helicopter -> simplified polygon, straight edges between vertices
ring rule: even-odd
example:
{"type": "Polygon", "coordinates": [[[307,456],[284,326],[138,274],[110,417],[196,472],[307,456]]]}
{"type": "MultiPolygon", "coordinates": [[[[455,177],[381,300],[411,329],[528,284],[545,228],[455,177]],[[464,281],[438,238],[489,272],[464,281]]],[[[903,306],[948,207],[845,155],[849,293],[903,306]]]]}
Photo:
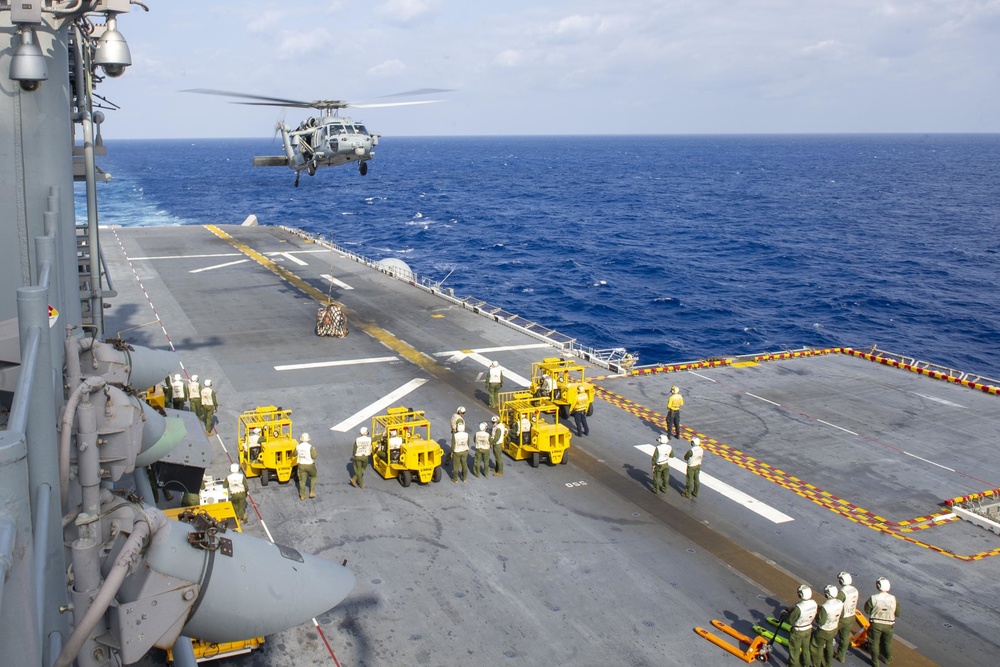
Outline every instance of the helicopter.
{"type": "MultiPolygon", "coordinates": [[[[381,135],[369,132],[363,123],[339,114],[340,109],[402,106],[435,103],[441,100],[419,100],[413,101],[352,103],[340,100],[302,101],[210,89],[189,89],[181,92],[214,95],[252,100],[232,103],[246,105],[317,109],[323,115],[306,118],[293,130],[281,120],[275,125],[275,133],[281,132],[284,155],[253,157],[253,166],[287,166],[295,172],[294,186],[299,187],[299,178],[303,170],[313,177],[318,168],[336,166],[356,162],[362,177],[368,173],[367,161],[375,157],[374,149],[381,135]]],[[[450,89],[425,88],[375,98],[379,100],[397,97],[423,95],[450,92],[450,89]]]]}

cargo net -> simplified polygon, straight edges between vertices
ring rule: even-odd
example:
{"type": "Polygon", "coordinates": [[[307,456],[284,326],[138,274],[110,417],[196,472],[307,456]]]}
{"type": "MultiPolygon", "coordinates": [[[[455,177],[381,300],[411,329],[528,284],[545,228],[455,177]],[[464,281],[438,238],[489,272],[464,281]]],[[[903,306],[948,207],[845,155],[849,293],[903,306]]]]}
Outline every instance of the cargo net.
{"type": "Polygon", "coordinates": [[[341,307],[335,304],[327,304],[329,305],[320,306],[317,312],[316,335],[326,337],[345,337],[348,333],[348,327],[346,315],[341,307]]]}

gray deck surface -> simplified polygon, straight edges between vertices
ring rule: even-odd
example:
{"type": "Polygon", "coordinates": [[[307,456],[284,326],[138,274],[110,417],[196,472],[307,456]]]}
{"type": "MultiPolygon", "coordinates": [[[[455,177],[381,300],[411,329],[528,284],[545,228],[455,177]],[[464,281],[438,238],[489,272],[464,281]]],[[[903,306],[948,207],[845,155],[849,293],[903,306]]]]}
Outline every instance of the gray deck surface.
{"type": "MultiPolygon", "coordinates": [[[[528,377],[532,361],[559,354],[538,341],[277,228],[225,226],[225,232],[325,294],[328,273],[354,289],[333,288],[333,297],[351,310],[351,335],[339,340],[314,335],[317,301],[250,258],[228,241],[202,226],[103,229],[101,242],[119,294],[106,314],[107,332],[146,346],[177,349],[187,372],[213,379],[221,404],[212,473],[223,475],[235,450],[236,415],[259,404],[292,407],[295,433],[309,432],[319,452],[319,498],[301,503],[294,486],[251,484],[252,516],[244,531],[266,538],[263,522],[275,540],[338,562],[345,559],[359,581],[346,602],[316,619],[340,665],[733,665],[742,663],[692,632],[717,617],[748,633],[752,624],[792,603],[796,584],[805,580],[818,592],[846,568],[866,599],[879,575],[890,578],[902,612],[897,632],[898,664],[995,665],[999,653],[997,598],[1000,556],[966,559],[1000,548],[1000,537],[956,520],[909,532],[879,527],[943,512],[942,500],[1000,486],[998,397],[841,354],[596,381],[614,402],[597,401],[589,438],[574,438],[568,465],[538,467],[507,459],[504,477],[403,487],[368,470],[364,491],[349,486],[351,445],[361,420],[341,432],[331,428],[416,378],[427,381],[396,403],[427,411],[434,438],[445,445],[449,417],[459,404],[468,407],[467,422],[490,421],[479,359],[440,353],[467,350],[528,377]],[[662,414],[670,385],[679,384],[686,398],[681,423],[709,443],[703,471],[794,519],[778,524],[706,486],[696,501],[681,498],[682,473],[672,472],[672,494],[652,495],[648,455],[635,447],[654,442],[662,427],[628,405],[662,414]],[[383,358],[395,360],[278,372],[274,366],[383,358]],[[714,454],[728,447],[755,459],[756,473],[714,454]],[[383,331],[423,354],[414,364],[395,341],[388,346],[365,331],[383,331]],[[781,485],[758,474],[763,464],[776,468],[781,485]]],[[[336,664],[315,628],[308,625],[268,638],[266,650],[221,664],[291,666],[336,664]]],[[[853,650],[847,664],[869,664],[866,654],[853,650]]],[[[674,440],[675,454],[682,455],[687,444],[674,440]]],[[[779,646],[774,663],[783,664],[786,653],[779,646]]]]}

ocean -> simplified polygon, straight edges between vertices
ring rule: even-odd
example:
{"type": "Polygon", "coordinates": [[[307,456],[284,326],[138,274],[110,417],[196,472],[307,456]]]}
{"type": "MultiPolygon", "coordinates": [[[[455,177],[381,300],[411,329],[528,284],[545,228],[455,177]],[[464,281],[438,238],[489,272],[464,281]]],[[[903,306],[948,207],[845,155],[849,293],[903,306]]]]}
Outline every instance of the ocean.
{"type": "Polygon", "coordinates": [[[108,154],[97,163],[115,177],[98,188],[102,224],[133,225],[239,224],[252,213],[264,224],[300,227],[373,259],[398,257],[423,277],[541,323],[596,348],[624,347],[648,364],[815,346],[872,346],[991,378],[1000,378],[1000,135],[850,135],[656,136],[382,138],[366,177],[352,165],[323,169],[296,188],[289,168],[252,168],[251,156],[281,153],[280,140],[210,140],[107,141],[108,154]]]}

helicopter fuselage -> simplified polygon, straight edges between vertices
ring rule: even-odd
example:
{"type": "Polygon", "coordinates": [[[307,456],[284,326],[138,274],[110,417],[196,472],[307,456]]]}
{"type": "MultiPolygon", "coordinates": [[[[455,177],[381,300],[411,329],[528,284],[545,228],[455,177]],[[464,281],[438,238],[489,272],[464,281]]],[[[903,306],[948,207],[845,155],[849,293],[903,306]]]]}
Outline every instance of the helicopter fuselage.
{"type": "Polygon", "coordinates": [[[296,172],[306,171],[313,176],[317,168],[341,165],[356,161],[363,176],[367,171],[366,161],[374,158],[373,148],[378,144],[379,134],[370,134],[363,124],[346,117],[329,115],[322,117],[310,117],[293,130],[283,123],[278,124],[277,129],[281,132],[285,154],[284,158],[267,156],[254,158],[254,166],[288,166],[296,172]]]}

